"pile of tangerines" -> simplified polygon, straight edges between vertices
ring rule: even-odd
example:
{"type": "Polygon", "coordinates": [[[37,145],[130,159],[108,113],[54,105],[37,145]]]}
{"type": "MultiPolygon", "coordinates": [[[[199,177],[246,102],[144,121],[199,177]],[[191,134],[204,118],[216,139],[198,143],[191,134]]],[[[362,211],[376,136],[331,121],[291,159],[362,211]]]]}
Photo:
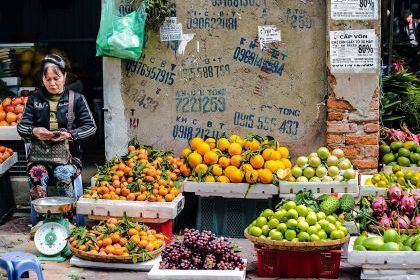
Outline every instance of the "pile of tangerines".
{"type": "Polygon", "coordinates": [[[182,158],[186,159],[189,168],[185,169],[181,168],[181,175],[188,176],[190,180],[200,182],[242,183],[245,182],[251,184],[260,183],[269,184],[278,179],[276,174],[279,169],[287,169],[291,167],[291,163],[289,159],[289,150],[285,147],[280,145],[278,141],[273,138],[268,136],[264,138],[255,134],[250,134],[243,139],[237,135],[233,135],[228,138],[221,138],[216,141],[214,138],[200,139],[202,138],[193,138],[190,143],[190,147],[182,150],[182,158]]]}
{"type": "Polygon", "coordinates": [[[14,152],[13,149],[12,149],[4,146],[0,146],[0,164],[1,164],[5,161],[10,157],[12,156],[14,152]]]}
{"type": "Polygon", "coordinates": [[[98,168],[96,185],[88,189],[83,197],[85,198],[139,201],[162,202],[170,202],[174,200],[180,192],[181,183],[180,168],[184,163],[184,159],[176,158],[171,154],[157,149],[141,146],[130,145],[128,148],[128,154],[119,158],[114,158],[105,165],[98,168]]]}
{"type": "Polygon", "coordinates": [[[159,233],[143,224],[129,221],[126,217],[119,220],[115,218],[110,218],[106,221],[103,221],[97,225],[93,226],[91,230],[84,227],[75,228],[71,234],[68,240],[70,246],[80,251],[96,255],[106,255],[110,256],[114,255],[119,256],[128,256],[150,252],[158,249],[164,246],[166,237],[161,233],[159,233]]]}

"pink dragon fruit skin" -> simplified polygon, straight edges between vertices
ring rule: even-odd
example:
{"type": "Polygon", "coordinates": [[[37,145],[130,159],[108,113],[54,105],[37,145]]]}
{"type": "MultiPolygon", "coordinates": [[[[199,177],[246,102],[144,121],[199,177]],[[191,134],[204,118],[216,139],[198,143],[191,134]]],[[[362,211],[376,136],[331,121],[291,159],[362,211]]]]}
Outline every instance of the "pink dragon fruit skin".
{"type": "Polygon", "coordinates": [[[390,200],[395,200],[400,201],[400,200],[402,196],[402,189],[400,187],[396,186],[393,186],[389,188],[388,192],[388,196],[390,200]]]}
{"type": "Polygon", "coordinates": [[[415,228],[420,229],[420,214],[416,214],[418,215],[415,217],[413,217],[411,224],[412,228],[415,228]]]}
{"type": "Polygon", "coordinates": [[[392,223],[391,219],[389,219],[387,215],[384,213],[382,217],[380,217],[378,221],[381,226],[386,228],[390,228],[391,226],[391,221],[392,223]]]}
{"type": "Polygon", "coordinates": [[[376,197],[374,201],[371,203],[371,207],[376,214],[382,214],[387,210],[388,210],[387,204],[383,196],[382,195],[377,197],[376,197]]]}
{"type": "Polygon", "coordinates": [[[401,199],[401,203],[400,208],[403,213],[409,215],[413,213],[416,206],[416,201],[413,196],[406,194],[401,199]]]}
{"type": "Polygon", "coordinates": [[[405,215],[400,217],[397,220],[397,224],[398,228],[402,229],[406,229],[410,228],[410,223],[411,225],[410,219],[405,215]]]}

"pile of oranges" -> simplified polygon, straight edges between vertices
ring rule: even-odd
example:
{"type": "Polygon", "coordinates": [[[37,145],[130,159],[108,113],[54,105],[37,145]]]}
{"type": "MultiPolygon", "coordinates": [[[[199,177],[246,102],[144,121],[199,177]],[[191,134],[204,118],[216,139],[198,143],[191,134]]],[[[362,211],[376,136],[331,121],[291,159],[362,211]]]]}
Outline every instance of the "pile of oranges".
{"type": "Polygon", "coordinates": [[[289,151],[285,146],[280,146],[279,142],[269,136],[264,139],[260,136],[254,134],[250,134],[243,139],[237,135],[233,135],[228,138],[221,138],[216,141],[214,138],[200,139],[202,138],[193,138],[190,143],[190,147],[183,150],[181,157],[186,159],[189,168],[186,170],[181,169],[181,173],[185,176],[189,176],[190,180],[200,182],[240,183],[245,182],[251,184],[259,183],[268,184],[273,183],[273,180],[277,180],[276,173],[279,169],[284,169],[292,167],[289,158],[289,151]]]}
{"type": "Polygon", "coordinates": [[[68,239],[70,246],[80,251],[86,252],[97,255],[106,255],[110,256],[114,255],[119,256],[128,256],[136,254],[141,254],[145,252],[150,252],[161,248],[165,243],[166,236],[161,233],[157,233],[154,229],[150,229],[145,224],[130,222],[125,216],[123,219],[119,220],[115,218],[109,218],[106,222],[102,221],[99,225],[93,226],[91,230],[89,230],[85,227],[75,228],[68,239]]]}
{"type": "Polygon", "coordinates": [[[3,100],[0,105],[0,126],[17,126],[18,123],[22,116],[26,102],[27,102],[28,97],[18,96],[19,97],[10,98],[8,97],[4,99],[3,100]]]}
{"type": "Polygon", "coordinates": [[[128,149],[128,154],[120,158],[114,158],[104,166],[98,167],[97,180],[96,185],[88,189],[83,197],[86,198],[137,201],[164,202],[170,202],[174,200],[180,192],[181,183],[180,168],[185,161],[161,150],[139,146],[130,145],[128,149]]]}
{"type": "Polygon", "coordinates": [[[4,146],[0,146],[0,164],[1,164],[5,161],[10,157],[12,156],[14,152],[13,149],[12,149],[4,146]]]}

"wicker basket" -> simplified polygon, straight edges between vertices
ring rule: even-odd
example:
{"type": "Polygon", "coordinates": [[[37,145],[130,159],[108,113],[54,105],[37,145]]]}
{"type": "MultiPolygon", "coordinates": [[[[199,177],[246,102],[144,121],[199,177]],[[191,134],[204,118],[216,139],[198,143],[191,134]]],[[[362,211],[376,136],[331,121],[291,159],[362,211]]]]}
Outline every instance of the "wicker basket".
{"type": "Polygon", "coordinates": [[[349,235],[341,239],[337,240],[321,242],[299,242],[279,241],[262,239],[248,234],[248,229],[245,229],[244,233],[245,237],[256,245],[266,248],[270,248],[283,250],[290,251],[311,251],[326,250],[330,250],[335,249],[340,247],[344,244],[349,241],[350,237],[349,235]]]}
{"type": "Polygon", "coordinates": [[[142,259],[142,254],[133,255],[127,256],[123,256],[111,255],[113,256],[94,254],[79,250],[73,247],[69,244],[68,245],[69,249],[71,250],[74,255],[82,259],[83,259],[96,262],[113,263],[133,263],[133,259],[134,255],[137,259],[137,262],[142,262],[147,261],[153,259],[159,255],[164,249],[166,245],[164,245],[158,249],[147,253],[151,256],[149,257],[145,256],[145,259],[142,259]]]}
{"type": "MultiPolygon", "coordinates": [[[[383,234],[384,230],[386,230],[387,229],[380,226],[373,225],[369,225],[369,228],[370,232],[378,234],[383,234]]],[[[395,229],[396,231],[401,233],[402,234],[414,234],[419,233],[419,229],[404,229],[392,228],[390,229],[395,229]]]]}

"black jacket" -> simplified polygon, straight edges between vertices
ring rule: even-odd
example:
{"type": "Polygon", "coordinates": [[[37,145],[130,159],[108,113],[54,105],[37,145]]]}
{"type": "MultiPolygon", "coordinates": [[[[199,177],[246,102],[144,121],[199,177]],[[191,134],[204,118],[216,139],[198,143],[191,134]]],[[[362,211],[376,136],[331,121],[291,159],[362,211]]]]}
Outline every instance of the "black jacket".
{"type": "MultiPolygon", "coordinates": [[[[23,115],[17,127],[17,130],[21,137],[30,140],[33,136],[32,129],[36,127],[43,127],[50,130],[50,111],[49,102],[47,98],[47,93],[45,89],[41,88],[38,92],[28,98],[23,115]]],[[[70,132],[73,136],[73,140],[70,144],[70,150],[72,155],[76,157],[80,157],[81,151],[77,140],[89,138],[95,134],[97,128],[94,119],[84,96],[79,93],[75,93],[74,98],[74,109],[75,119],[70,132]]],[[[67,88],[59,101],[57,107],[57,115],[58,127],[67,129],[67,118],[69,95],[67,88]]]]}

